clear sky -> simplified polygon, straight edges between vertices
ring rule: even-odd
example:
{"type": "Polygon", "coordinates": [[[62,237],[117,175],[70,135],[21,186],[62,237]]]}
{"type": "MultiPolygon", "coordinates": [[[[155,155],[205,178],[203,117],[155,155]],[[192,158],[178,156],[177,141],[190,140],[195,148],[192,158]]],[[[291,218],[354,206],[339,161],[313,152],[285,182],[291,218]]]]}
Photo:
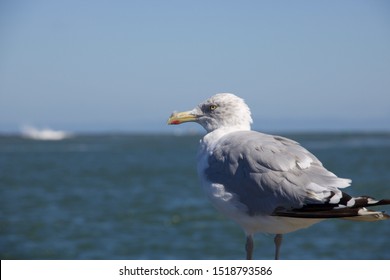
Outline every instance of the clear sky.
{"type": "Polygon", "coordinates": [[[144,0],[112,1],[1,0],[0,5],[0,132],[18,131],[23,124],[73,131],[159,131],[168,132],[178,128],[167,127],[166,121],[172,111],[190,109],[208,97],[219,92],[232,92],[244,98],[252,109],[256,129],[268,131],[299,130],[390,130],[390,1],[343,1],[252,1],[244,0],[152,1],[144,0]]]}

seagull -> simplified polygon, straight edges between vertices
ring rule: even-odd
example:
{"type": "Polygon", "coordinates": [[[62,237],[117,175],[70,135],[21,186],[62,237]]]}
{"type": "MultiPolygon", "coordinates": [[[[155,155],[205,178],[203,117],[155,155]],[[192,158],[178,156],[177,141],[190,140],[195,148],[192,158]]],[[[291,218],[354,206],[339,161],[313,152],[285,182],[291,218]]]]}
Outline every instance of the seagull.
{"type": "Polygon", "coordinates": [[[252,259],[254,246],[253,237],[255,233],[275,234],[275,259],[279,259],[283,234],[306,228],[321,221],[332,218],[339,218],[357,221],[374,221],[390,219],[390,216],[380,211],[369,210],[365,207],[390,204],[390,199],[377,200],[368,196],[353,197],[339,190],[350,186],[352,180],[337,177],[334,173],[328,171],[316,157],[297,142],[284,137],[266,134],[251,130],[252,119],[250,110],[244,100],[231,93],[221,93],[213,96],[200,104],[191,111],[172,113],[167,124],[176,125],[188,122],[197,122],[208,132],[200,141],[197,158],[197,170],[204,191],[216,209],[236,222],[244,230],[246,237],[246,259],[252,259]]]}

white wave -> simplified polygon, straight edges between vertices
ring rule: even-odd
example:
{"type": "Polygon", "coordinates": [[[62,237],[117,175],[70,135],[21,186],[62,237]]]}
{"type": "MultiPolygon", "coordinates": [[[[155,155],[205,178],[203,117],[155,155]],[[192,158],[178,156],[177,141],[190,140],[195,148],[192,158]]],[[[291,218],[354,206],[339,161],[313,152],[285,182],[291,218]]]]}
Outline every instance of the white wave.
{"type": "Polygon", "coordinates": [[[72,136],[70,133],[63,131],[57,130],[53,130],[48,128],[40,129],[30,126],[25,126],[21,128],[21,133],[23,137],[36,140],[48,140],[55,141],[62,140],[68,138],[72,136]]]}

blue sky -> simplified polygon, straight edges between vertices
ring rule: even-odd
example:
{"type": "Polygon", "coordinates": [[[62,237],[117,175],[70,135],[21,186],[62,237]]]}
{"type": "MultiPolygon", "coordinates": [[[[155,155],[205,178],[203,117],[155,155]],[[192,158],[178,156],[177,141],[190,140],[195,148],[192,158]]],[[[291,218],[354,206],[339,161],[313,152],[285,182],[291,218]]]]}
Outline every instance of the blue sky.
{"type": "Polygon", "coordinates": [[[232,92],[244,98],[252,109],[256,129],[267,131],[300,130],[390,130],[390,1],[384,1],[216,1],[104,1],[6,0],[0,2],[0,132],[12,132],[27,124],[42,127],[74,131],[168,131],[195,128],[191,125],[181,128],[166,127],[166,121],[172,111],[190,109],[208,97],[219,92],[232,92]]]}

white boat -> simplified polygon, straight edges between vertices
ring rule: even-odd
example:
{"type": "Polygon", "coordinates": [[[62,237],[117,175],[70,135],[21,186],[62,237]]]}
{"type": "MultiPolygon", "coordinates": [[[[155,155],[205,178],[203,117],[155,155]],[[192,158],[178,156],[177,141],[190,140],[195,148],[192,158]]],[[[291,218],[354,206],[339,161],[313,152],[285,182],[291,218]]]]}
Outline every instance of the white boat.
{"type": "Polygon", "coordinates": [[[21,133],[23,137],[36,140],[47,140],[56,141],[65,139],[71,137],[71,134],[67,132],[58,130],[53,130],[48,128],[40,129],[30,126],[24,126],[22,129],[21,133]]]}

